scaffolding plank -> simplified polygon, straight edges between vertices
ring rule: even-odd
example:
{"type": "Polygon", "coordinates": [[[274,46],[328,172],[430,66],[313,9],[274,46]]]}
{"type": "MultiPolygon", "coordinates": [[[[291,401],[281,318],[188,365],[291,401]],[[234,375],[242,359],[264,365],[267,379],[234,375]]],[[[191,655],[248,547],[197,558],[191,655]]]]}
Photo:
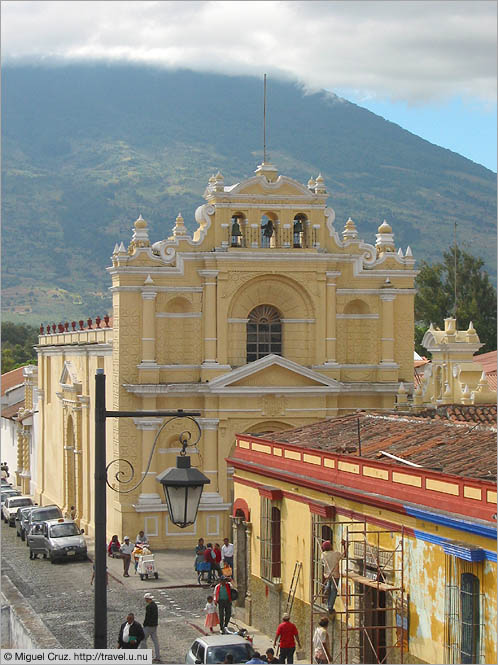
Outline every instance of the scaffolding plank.
{"type": "Polygon", "coordinates": [[[376,581],[360,575],[351,571],[346,571],[346,577],[352,580],[361,584],[365,585],[385,591],[391,591],[398,590],[399,588],[382,582],[376,581]]]}

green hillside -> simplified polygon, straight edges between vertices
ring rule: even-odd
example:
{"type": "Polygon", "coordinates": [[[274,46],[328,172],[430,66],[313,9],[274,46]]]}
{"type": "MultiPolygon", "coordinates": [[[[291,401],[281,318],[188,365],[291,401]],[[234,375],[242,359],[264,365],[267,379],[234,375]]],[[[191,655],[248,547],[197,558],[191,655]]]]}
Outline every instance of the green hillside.
{"type": "MultiPolygon", "coordinates": [[[[258,79],[124,66],[73,66],[61,67],[4,67],[2,80],[3,190],[3,318],[37,324],[105,314],[110,305],[106,270],[115,242],[130,240],[132,224],[140,212],[149,222],[153,241],[167,237],[180,210],[190,228],[194,228],[193,216],[210,175],[220,168],[228,185],[252,174],[262,157],[262,83],[258,79]]],[[[330,194],[329,203],[336,211],[338,230],[351,214],[366,242],[374,242],[376,229],[384,217],[393,225],[397,245],[411,245],[416,258],[437,261],[452,242],[454,221],[464,248],[483,259],[490,274],[496,280],[496,177],[494,173],[448,150],[437,147],[358,106],[325,93],[305,94],[293,84],[270,80],[268,98],[269,155],[281,172],[304,182],[321,171],[330,194]]]]}

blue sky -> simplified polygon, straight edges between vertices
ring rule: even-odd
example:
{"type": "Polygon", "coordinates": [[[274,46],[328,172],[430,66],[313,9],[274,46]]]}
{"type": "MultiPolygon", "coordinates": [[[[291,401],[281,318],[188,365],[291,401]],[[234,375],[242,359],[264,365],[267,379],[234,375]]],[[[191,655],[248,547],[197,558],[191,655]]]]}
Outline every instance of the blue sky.
{"type": "Polygon", "coordinates": [[[445,102],[416,106],[400,101],[366,99],[349,90],[335,90],[335,93],[395,123],[434,144],[447,148],[483,165],[492,171],[497,172],[497,104],[483,103],[478,100],[471,101],[461,97],[455,97],[445,102]]]}
{"type": "Polygon", "coordinates": [[[496,172],[497,134],[496,2],[489,0],[461,0],[346,1],[310,0],[253,2],[216,0],[154,1],[106,1],[2,0],[2,57],[4,65],[27,61],[57,62],[88,61],[143,63],[172,69],[181,68],[229,74],[277,77],[295,81],[310,90],[328,89],[374,112],[433,143],[449,148],[496,172]]]}

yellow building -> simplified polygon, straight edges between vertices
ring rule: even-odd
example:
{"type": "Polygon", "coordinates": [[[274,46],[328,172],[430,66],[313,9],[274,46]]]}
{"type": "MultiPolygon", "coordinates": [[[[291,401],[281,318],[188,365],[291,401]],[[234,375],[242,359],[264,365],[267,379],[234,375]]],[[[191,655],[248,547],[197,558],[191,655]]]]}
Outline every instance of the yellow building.
{"type": "Polygon", "coordinates": [[[275,630],[284,611],[291,611],[291,619],[298,625],[308,661],[312,662],[311,638],[320,618],[328,615],[321,558],[323,541],[330,540],[334,551],[343,551],[334,618],[330,621],[329,632],[333,647],[333,663],[497,663],[496,634],[496,426],[478,426],[474,423],[452,423],[382,412],[354,414],[266,436],[238,435],[236,447],[228,462],[234,467],[235,571],[241,609],[247,621],[269,633],[275,630]]]}
{"type": "MultiPolygon", "coordinates": [[[[191,546],[201,535],[215,540],[227,534],[233,489],[230,466],[225,461],[233,448],[236,432],[271,432],[344,414],[356,409],[391,409],[400,381],[410,386],[413,380],[413,335],[414,261],[411,250],[396,250],[391,227],[385,221],[378,229],[375,246],[362,241],[351,218],[341,231],[334,226],[335,213],[326,203],[328,195],[321,175],[304,185],[282,175],[270,164],[261,164],[249,179],[226,187],[221,173],[209,179],[204,202],[194,213],[198,227],[191,237],[179,213],[170,238],[152,243],[145,219],[135,221],[130,245],[116,244],[109,270],[113,300],[112,322],[50,326],[42,331],[38,348],[42,447],[36,496],[42,503],[55,502],[65,509],[74,504],[83,527],[93,532],[93,414],[95,369],[106,370],[108,410],[198,410],[202,437],[192,459],[212,481],[204,490],[196,525],[183,531],[170,524],[156,475],[176,463],[179,425],[173,422],[163,430],[142,487],[129,494],[108,494],[108,533],[133,533],[144,527],[154,546],[191,546]]],[[[133,464],[137,478],[144,474],[160,420],[152,418],[108,420],[108,459],[125,458],[133,464]]]]}

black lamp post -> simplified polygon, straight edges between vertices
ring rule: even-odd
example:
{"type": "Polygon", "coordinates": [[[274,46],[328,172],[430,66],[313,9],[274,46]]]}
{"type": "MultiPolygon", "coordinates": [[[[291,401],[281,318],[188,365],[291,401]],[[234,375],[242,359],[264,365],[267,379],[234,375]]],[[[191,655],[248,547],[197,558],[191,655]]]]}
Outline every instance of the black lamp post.
{"type": "MultiPolygon", "coordinates": [[[[172,411],[106,411],[105,378],[104,369],[97,369],[95,379],[95,503],[94,510],[95,532],[95,584],[94,607],[94,649],[107,649],[107,594],[106,573],[107,569],[106,524],[106,484],[115,491],[121,493],[128,493],[133,491],[145,480],[159,435],[166,424],[175,418],[187,418],[194,422],[198,429],[200,439],[200,427],[193,417],[200,416],[200,412],[172,411]],[[157,433],[150,455],[147,469],[139,483],[127,490],[117,490],[108,482],[107,473],[110,466],[115,463],[123,462],[130,468],[131,474],[128,480],[121,479],[125,472],[119,470],[115,475],[115,480],[120,483],[129,483],[134,477],[134,468],[128,460],[114,460],[106,465],[106,419],[117,417],[156,417],[158,416],[169,418],[163,422],[157,433]]],[[[191,436],[189,432],[183,432],[180,436],[182,447],[181,455],[177,457],[177,467],[168,469],[159,475],[158,479],[163,485],[172,522],[183,528],[195,521],[202,492],[203,485],[210,482],[206,476],[190,465],[190,457],[186,455],[186,448],[191,436]]]]}

